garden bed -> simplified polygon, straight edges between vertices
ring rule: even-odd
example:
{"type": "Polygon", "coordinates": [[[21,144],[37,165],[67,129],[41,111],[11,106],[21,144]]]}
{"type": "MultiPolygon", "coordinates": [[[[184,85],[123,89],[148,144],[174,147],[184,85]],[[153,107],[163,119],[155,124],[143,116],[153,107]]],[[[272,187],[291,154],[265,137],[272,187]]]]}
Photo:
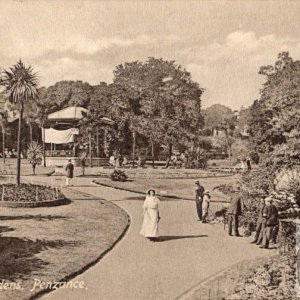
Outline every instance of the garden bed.
{"type": "Polygon", "coordinates": [[[260,258],[256,260],[245,261],[232,266],[201,283],[190,292],[178,299],[191,300],[214,299],[243,299],[247,300],[258,299],[278,299],[283,300],[287,299],[294,300],[298,299],[295,294],[295,265],[296,257],[285,254],[281,256],[276,255],[268,258],[260,258]]]}
{"type": "Polygon", "coordinates": [[[0,184],[0,196],[1,194],[0,203],[0,207],[34,207],[55,206],[60,205],[69,204],[70,202],[58,188],[54,188],[49,186],[29,184],[25,184],[23,183],[18,186],[11,184],[0,184]]]}

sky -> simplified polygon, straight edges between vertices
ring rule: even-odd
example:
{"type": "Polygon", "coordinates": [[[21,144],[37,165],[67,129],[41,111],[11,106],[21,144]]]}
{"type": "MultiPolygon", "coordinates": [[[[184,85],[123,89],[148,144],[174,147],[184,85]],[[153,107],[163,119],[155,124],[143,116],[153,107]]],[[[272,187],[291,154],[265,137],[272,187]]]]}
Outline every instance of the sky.
{"type": "Polygon", "coordinates": [[[139,1],[26,1],[1,0],[0,5],[0,67],[5,69],[16,63],[19,58],[38,72],[41,86],[50,86],[61,80],[80,80],[95,85],[102,81],[109,83],[113,80],[113,71],[117,65],[134,60],[145,60],[149,57],[154,57],[172,60],[186,69],[205,91],[202,98],[202,106],[206,107],[218,103],[237,109],[251,105],[258,96],[265,78],[258,74],[260,66],[274,64],[280,51],[289,51],[294,60],[300,60],[300,1],[139,1]]]}

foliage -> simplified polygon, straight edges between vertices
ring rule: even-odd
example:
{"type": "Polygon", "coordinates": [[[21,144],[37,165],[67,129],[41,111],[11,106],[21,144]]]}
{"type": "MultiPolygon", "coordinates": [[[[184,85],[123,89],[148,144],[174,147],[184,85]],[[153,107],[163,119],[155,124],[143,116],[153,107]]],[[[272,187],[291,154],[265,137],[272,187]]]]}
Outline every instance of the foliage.
{"type": "Polygon", "coordinates": [[[46,89],[42,89],[39,91],[40,95],[39,101],[39,105],[44,108],[45,114],[48,114],[62,109],[71,106],[76,106],[87,107],[90,101],[91,95],[93,93],[93,89],[88,83],[84,83],[81,81],[61,81],[52,86],[51,86],[46,89]]]}
{"type": "Polygon", "coordinates": [[[138,132],[141,135],[147,137],[148,145],[155,144],[173,145],[182,144],[186,144],[197,138],[199,130],[202,125],[202,118],[200,114],[200,98],[203,92],[196,82],[192,81],[190,73],[176,65],[174,61],[165,61],[161,59],[150,58],[145,62],[136,61],[117,66],[114,74],[112,110],[112,114],[117,125],[119,131],[123,131],[127,129],[138,132]]]}
{"type": "MultiPolygon", "coordinates": [[[[266,66],[261,68],[259,73],[267,77],[261,92],[260,99],[255,101],[250,109],[249,123],[250,133],[250,147],[255,156],[259,156],[259,169],[243,175],[243,189],[245,200],[248,204],[246,211],[249,217],[247,221],[254,220],[250,213],[257,213],[260,194],[272,195],[275,189],[275,185],[274,181],[279,171],[290,169],[300,163],[300,146],[299,142],[300,132],[300,104],[299,100],[300,94],[300,61],[294,61],[287,52],[279,53],[278,59],[274,66],[266,66]]],[[[280,208],[293,209],[293,206],[288,199],[283,199],[283,203],[277,203],[280,208]]],[[[286,192],[292,192],[295,197],[297,189],[289,187],[286,192]]]]}
{"type": "Polygon", "coordinates": [[[290,255],[285,254],[285,255],[269,258],[258,266],[253,267],[245,274],[241,276],[233,294],[229,295],[229,299],[244,299],[248,300],[255,299],[278,299],[283,300],[287,299],[294,300],[298,299],[296,295],[295,285],[296,279],[296,254],[290,255]]]}
{"type": "Polygon", "coordinates": [[[208,159],[204,150],[202,149],[198,149],[196,150],[192,150],[188,151],[189,159],[188,158],[188,163],[186,164],[186,168],[199,169],[204,169],[207,167],[207,163],[208,159]]]}
{"type": "MultiPolygon", "coordinates": [[[[298,100],[300,96],[300,61],[293,61],[288,52],[279,53],[278,59],[274,66],[261,67],[260,74],[266,76],[266,81],[261,91],[261,95],[260,99],[255,101],[250,110],[250,118],[249,125],[251,129],[251,141],[255,150],[261,153],[266,153],[273,152],[279,146],[289,143],[289,141],[300,136],[300,113],[299,115],[300,103],[298,100]]],[[[293,156],[299,157],[299,148],[293,156]]]]}
{"type": "Polygon", "coordinates": [[[1,77],[0,84],[4,86],[5,90],[9,100],[17,105],[19,110],[18,136],[17,143],[17,159],[16,170],[17,168],[16,177],[16,184],[19,185],[20,183],[21,154],[21,136],[23,113],[25,104],[36,99],[38,92],[37,94],[38,79],[31,66],[27,67],[24,64],[20,59],[17,63],[10,68],[10,70],[4,70],[1,77]]]}
{"type": "Polygon", "coordinates": [[[233,113],[231,109],[230,108],[223,105],[217,104],[215,104],[205,109],[202,113],[204,117],[205,123],[205,128],[213,129],[214,128],[219,128],[222,123],[227,119],[231,119],[233,117],[233,113]]]}
{"type": "Polygon", "coordinates": [[[0,189],[1,197],[3,201],[22,202],[28,202],[45,201],[52,200],[57,198],[64,198],[64,196],[59,190],[57,191],[55,188],[47,186],[30,184],[25,184],[23,183],[18,186],[11,184],[0,185],[0,189]],[[4,193],[2,197],[3,190],[4,186],[4,193]],[[57,193],[58,192],[58,196],[57,193]]]}
{"type": "Polygon", "coordinates": [[[43,147],[36,141],[32,141],[32,142],[28,144],[27,153],[27,158],[32,166],[33,170],[33,174],[35,174],[35,166],[41,164],[43,156],[43,147]]]}
{"type": "Polygon", "coordinates": [[[123,182],[127,180],[127,176],[124,171],[116,169],[115,169],[111,175],[110,174],[111,180],[115,181],[119,181],[123,182]]]}

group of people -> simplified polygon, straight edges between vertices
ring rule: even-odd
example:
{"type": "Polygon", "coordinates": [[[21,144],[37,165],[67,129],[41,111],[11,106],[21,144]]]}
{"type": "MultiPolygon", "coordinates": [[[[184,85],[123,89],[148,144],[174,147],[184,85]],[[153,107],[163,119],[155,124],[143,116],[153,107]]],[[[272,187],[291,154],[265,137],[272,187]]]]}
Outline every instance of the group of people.
{"type": "Polygon", "coordinates": [[[272,199],[269,197],[261,200],[261,204],[259,209],[259,213],[257,221],[256,231],[254,239],[251,243],[261,245],[260,248],[268,248],[270,243],[274,243],[275,245],[279,227],[278,226],[279,220],[277,207],[273,203],[272,199]]]}
{"type": "MultiPolygon", "coordinates": [[[[278,211],[271,198],[268,197],[261,200],[261,204],[258,217],[256,231],[254,239],[251,243],[255,243],[261,246],[259,247],[268,249],[270,242],[276,243],[276,239],[278,231],[278,211]]],[[[142,228],[140,232],[141,235],[154,242],[158,240],[159,235],[158,224],[160,220],[159,207],[160,201],[156,195],[155,189],[151,188],[147,190],[145,200],[143,204],[143,221],[142,228]]],[[[233,236],[240,237],[239,230],[239,217],[242,213],[243,208],[243,204],[239,185],[237,185],[231,196],[231,201],[227,210],[228,232],[228,236],[233,236]]],[[[199,220],[203,223],[207,223],[208,211],[211,197],[209,191],[204,189],[198,180],[194,182],[196,186],[195,191],[196,212],[199,220]]]]}
{"type": "Polygon", "coordinates": [[[188,165],[189,159],[189,155],[187,151],[183,152],[181,152],[180,155],[173,153],[172,154],[170,158],[170,164],[176,167],[177,166],[179,165],[180,167],[184,168],[188,165]]]}
{"type": "MultiPolygon", "coordinates": [[[[17,156],[17,151],[15,149],[9,150],[6,148],[5,147],[4,154],[5,158],[16,158],[17,156]]],[[[0,157],[3,157],[3,155],[1,151],[0,153],[0,157]]],[[[21,152],[21,158],[23,158],[23,154],[21,152]]]]}
{"type": "Polygon", "coordinates": [[[115,154],[112,154],[114,155],[111,155],[109,159],[109,163],[111,166],[118,167],[126,166],[128,162],[127,158],[125,158],[127,157],[120,154],[119,155],[115,154]]]}

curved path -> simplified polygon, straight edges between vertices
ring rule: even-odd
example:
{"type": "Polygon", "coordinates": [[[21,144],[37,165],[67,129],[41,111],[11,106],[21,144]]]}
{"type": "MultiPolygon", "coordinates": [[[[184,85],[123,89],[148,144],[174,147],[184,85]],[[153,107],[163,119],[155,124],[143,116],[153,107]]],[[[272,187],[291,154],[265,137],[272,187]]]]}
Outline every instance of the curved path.
{"type": "Polygon", "coordinates": [[[112,201],[128,212],[131,218],[131,225],[125,237],[117,244],[115,248],[98,263],[82,274],[73,279],[85,282],[86,289],[60,289],[41,297],[45,300],[79,300],[83,299],[90,300],[125,300],[174,299],[188,290],[203,280],[227,267],[243,260],[269,255],[274,252],[260,249],[255,245],[250,244],[250,238],[236,238],[227,236],[222,226],[205,224],[196,221],[194,203],[190,201],[169,201],[161,202],[161,214],[160,233],[163,241],[152,243],[138,235],[142,221],[141,198],[136,194],[105,187],[91,185],[86,179],[76,179],[75,186],[70,188],[112,201]]]}

